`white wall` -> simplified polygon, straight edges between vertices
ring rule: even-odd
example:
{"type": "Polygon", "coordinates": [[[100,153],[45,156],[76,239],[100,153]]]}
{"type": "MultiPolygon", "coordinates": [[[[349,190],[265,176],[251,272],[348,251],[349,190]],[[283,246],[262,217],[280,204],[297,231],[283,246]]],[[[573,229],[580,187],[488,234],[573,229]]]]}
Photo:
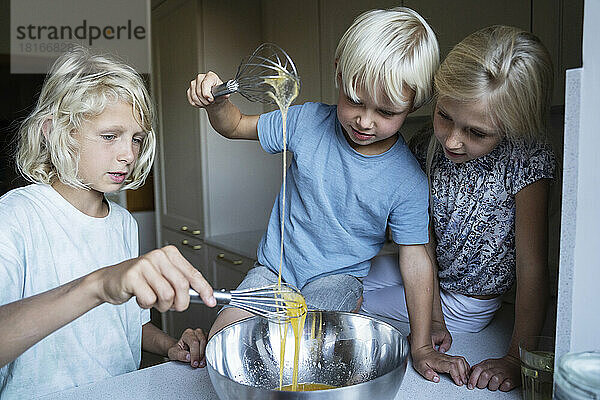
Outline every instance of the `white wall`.
{"type": "Polygon", "coordinates": [[[600,127],[600,100],[597,95],[600,91],[600,33],[600,3],[596,0],[586,0],[584,11],[583,60],[581,87],[581,101],[578,174],[577,216],[576,237],[574,252],[574,262],[572,316],[571,351],[581,351],[600,348],[600,312],[598,308],[598,287],[600,268],[598,259],[600,247],[600,210],[598,202],[600,195],[600,165],[598,131],[600,127]]]}
{"type": "Polygon", "coordinates": [[[565,119],[565,145],[561,251],[557,332],[557,358],[566,352],[577,352],[589,350],[600,350],[600,313],[598,309],[598,287],[600,268],[598,258],[600,247],[600,209],[598,203],[600,196],[600,164],[598,132],[600,128],[600,101],[597,96],[600,91],[600,26],[597,22],[600,18],[600,3],[596,0],[586,0],[584,12],[583,47],[583,66],[580,72],[576,71],[570,72],[568,77],[572,78],[567,86],[567,103],[565,119]],[[579,91],[579,100],[575,95],[579,91]]]}

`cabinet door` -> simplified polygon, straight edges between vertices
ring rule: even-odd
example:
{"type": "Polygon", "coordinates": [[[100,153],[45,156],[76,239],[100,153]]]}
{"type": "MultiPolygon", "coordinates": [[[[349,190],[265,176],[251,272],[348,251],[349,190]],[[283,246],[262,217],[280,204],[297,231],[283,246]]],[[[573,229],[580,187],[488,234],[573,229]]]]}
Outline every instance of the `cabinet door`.
{"type": "MultiPolygon", "coordinates": [[[[207,335],[212,324],[216,318],[216,309],[212,309],[196,302],[191,302],[189,308],[183,312],[169,311],[163,314],[163,325],[169,335],[178,339],[186,328],[202,328],[207,335]]],[[[206,259],[206,247],[202,241],[191,235],[173,231],[163,228],[162,233],[163,245],[173,245],[177,247],[185,258],[197,269],[201,272],[207,281],[212,285],[214,281],[214,271],[212,265],[207,264],[206,259]]]]}
{"type": "MultiPolygon", "coordinates": [[[[267,223],[274,200],[279,190],[282,180],[281,155],[266,153],[257,141],[237,140],[233,141],[224,138],[213,130],[203,109],[199,114],[201,122],[204,177],[205,237],[262,229],[267,223]]],[[[224,80],[233,78],[241,61],[250,54],[264,40],[261,36],[261,13],[259,1],[222,1],[206,0],[202,2],[202,19],[197,22],[202,31],[202,57],[201,71],[214,71],[224,80]]],[[[233,94],[230,99],[244,114],[259,114],[263,112],[263,104],[256,102],[250,102],[238,94],[233,94]]]]}
{"type": "Polygon", "coordinates": [[[194,329],[201,328],[207,336],[217,316],[218,307],[210,308],[198,302],[191,302],[189,306],[186,310],[181,312],[169,311],[165,313],[166,327],[166,333],[175,339],[179,339],[184,331],[188,328],[194,329]]]}
{"type": "MultiPolygon", "coordinates": [[[[300,2],[284,2],[277,0],[262,0],[262,33],[264,41],[278,44],[287,52],[294,61],[298,72],[301,77],[301,90],[294,104],[302,104],[308,101],[318,101],[322,98],[321,91],[321,82],[319,38],[319,0],[307,0],[300,2]]],[[[333,60],[331,60],[329,68],[333,67],[333,60]]]]}
{"type": "MultiPolygon", "coordinates": [[[[583,6],[584,0],[558,0],[550,2],[543,0],[533,0],[532,32],[540,38],[551,54],[554,68],[554,87],[552,105],[563,105],[565,101],[565,74],[566,69],[581,67],[582,63],[583,6]]],[[[559,142],[562,144],[562,137],[559,142]]]]}
{"type": "Polygon", "coordinates": [[[175,230],[186,229],[190,231],[201,231],[203,227],[203,210],[201,154],[201,140],[199,124],[199,112],[187,103],[185,92],[190,80],[198,74],[199,54],[197,28],[200,11],[195,0],[164,2],[152,12],[152,20],[154,93],[158,106],[158,142],[157,167],[159,179],[157,186],[159,201],[161,224],[175,230]]]}
{"type": "MultiPolygon", "coordinates": [[[[493,1],[469,0],[441,1],[434,0],[405,0],[404,5],[415,10],[426,19],[436,34],[440,49],[440,61],[442,61],[454,45],[473,32],[485,27],[498,24],[514,26],[529,31],[531,16],[531,2],[519,0],[493,1]]],[[[432,112],[432,103],[416,111],[410,116],[430,116],[432,112]]]]}
{"type": "Polygon", "coordinates": [[[253,267],[255,261],[231,252],[225,251],[217,247],[212,246],[208,246],[207,254],[208,262],[213,268],[215,275],[215,288],[219,289],[223,288],[229,290],[235,289],[242,281],[249,269],[253,267]]]}
{"type": "Polygon", "coordinates": [[[211,284],[214,278],[214,271],[207,265],[206,258],[206,248],[205,243],[193,236],[163,228],[162,231],[162,246],[171,245],[176,246],[184,257],[197,269],[202,273],[202,274],[211,284]]]}
{"type": "Polygon", "coordinates": [[[404,5],[415,10],[424,17],[436,33],[440,47],[441,59],[445,57],[452,47],[468,35],[484,27],[498,24],[514,26],[526,30],[530,30],[531,12],[531,3],[520,0],[507,0],[502,2],[474,0],[457,0],[449,2],[441,2],[437,0],[405,0],[404,5]]]}

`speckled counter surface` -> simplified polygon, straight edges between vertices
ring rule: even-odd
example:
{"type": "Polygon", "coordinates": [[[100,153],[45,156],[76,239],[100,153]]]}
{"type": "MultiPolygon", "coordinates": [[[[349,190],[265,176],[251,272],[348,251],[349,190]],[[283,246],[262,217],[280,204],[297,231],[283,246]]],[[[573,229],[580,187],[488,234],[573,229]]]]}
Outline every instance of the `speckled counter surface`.
{"type": "MultiPolygon", "coordinates": [[[[61,392],[42,399],[49,400],[123,399],[129,400],[170,399],[217,400],[217,395],[214,390],[206,369],[193,369],[181,363],[170,362],[104,380],[94,384],[61,392]]],[[[509,304],[505,304],[494,320],[488,327],[478,334],[454,334],[452,347],[450,353],[464,356],[472,366],[486,358],[502,356],[508,344],[512,328],[512,310],[509,304]]],[[[446,400],[459,399],[500,399],[509,400],[521,398],[519,388],[507,393],[476,389],[472,390],[454,385],[448,376],[443,376],[439,383],[428,382],[415,372],[409,360],[406,374],[395,400],[406,399],[442,399],[446,400]]],[[[391,323],[405,334],[409,333],[407,325],[400,323],[391,323]]]]}

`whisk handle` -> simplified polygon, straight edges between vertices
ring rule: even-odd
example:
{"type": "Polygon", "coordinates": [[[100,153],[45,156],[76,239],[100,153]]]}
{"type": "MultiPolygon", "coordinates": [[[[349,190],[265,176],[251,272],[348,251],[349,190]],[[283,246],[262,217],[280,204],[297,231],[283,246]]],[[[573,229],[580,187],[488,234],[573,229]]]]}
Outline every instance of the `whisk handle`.
{"type": "Polygon", "coordinates": [[[228,80],[228,81],[219,85],[213,87],[211,90],[212,95],[215,97],[221,96],[233,93],[238,91],[239,87],[237,81],[233,80],[228,80]]]}
{"type": "MultiPolygon", "coordinates": [[[[229,304],[232,297],[231,293],[226,291],[223,289],[220,291],[214,291],[214,296],[217,302],[217,304],[222,305],[229,304]]],[[[190,298],[190,302],[204,304],[204,303],[198,293],[194,289],[190,288],[189,291],[190,298]]]]}

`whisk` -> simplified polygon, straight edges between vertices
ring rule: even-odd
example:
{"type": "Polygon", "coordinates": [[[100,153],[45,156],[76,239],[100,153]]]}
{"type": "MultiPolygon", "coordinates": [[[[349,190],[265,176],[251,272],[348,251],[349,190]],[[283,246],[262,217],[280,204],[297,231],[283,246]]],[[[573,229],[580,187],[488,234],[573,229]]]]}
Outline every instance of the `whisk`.
{"type": "Polygon", "coordinates": [[[288,54],[277,45],[270,43],[263,43],[248,57],[244,58],[238,68],[235,78],[213,88],[211,92],[216,97],[237,92],[248,100],[266,103],[275,103],[272,82],[275,80],[285,80],[285,86],[298,92],[300,87],[300,80],[294,63],[288,54]]]}
{"type": "MultiPolygon", "coordinates": [[[[226,291],[225,289],[213,292],[218,305],[230,305],[247,311],[253,314],[261,316],[273,321],[284,322],[288,321],[293,318],[302,316],[307,311],[305,302],[303,297],[295,287],[282,283],[280,287],[276,284],[266,286],[258,288],[226,291]]],[[[189,292],[192,302],[196,302],[203,303],[197,292],[190,288],[189,292]]]]}

